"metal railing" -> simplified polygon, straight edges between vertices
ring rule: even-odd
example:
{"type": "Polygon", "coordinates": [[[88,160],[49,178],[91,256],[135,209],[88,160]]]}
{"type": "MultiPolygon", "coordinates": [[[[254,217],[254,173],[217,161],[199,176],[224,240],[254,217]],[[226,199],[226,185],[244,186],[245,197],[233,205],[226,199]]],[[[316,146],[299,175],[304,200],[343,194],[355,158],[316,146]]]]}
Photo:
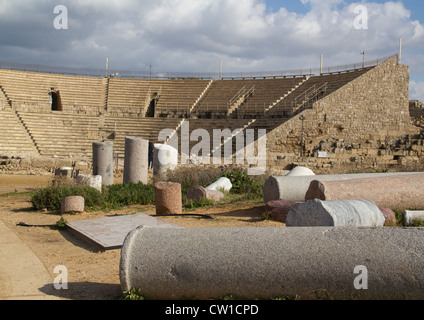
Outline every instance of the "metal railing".
{"type": "Polygon", "coordinates": [[[301,104],[304,104],[310,101],[315,98],[320,94],[324,92],[326,92],[328,84],[327,81],[326,83],[322,85],[317,88],[317,84],[314,85],[304,92],[295,98],[294,102],[294,106],[297,106],[301,104]]]}
{"type": "MultiPolygon", "coordinates": [[[[324,68],[305,68],[277,71],[268,71],[262,72],[258,71],[248,72],[226,72],[222,73],[216,72],[152,72],[150,70],[142,71],[117,70],[109,69],[107,77],[131,78],[150,79],[202,79],[206,80],[215,79],[220,79],[220,74],[222,79],[248,79],[300,77],[301,76],[320,75],[322,70],[323,74],[342,72],[371,67],[377,66],[392,57],[396,55],[380,58],[368,61],[336,66],[332,66],[324,68]]],[[[0,61],[0,69],[14,70],[21,71],[40,73],[96,77],[106,77],[106,70],[98,68],[96,69],[90,68],[73,68],[67,67],[39,65],[0,61]]]]}

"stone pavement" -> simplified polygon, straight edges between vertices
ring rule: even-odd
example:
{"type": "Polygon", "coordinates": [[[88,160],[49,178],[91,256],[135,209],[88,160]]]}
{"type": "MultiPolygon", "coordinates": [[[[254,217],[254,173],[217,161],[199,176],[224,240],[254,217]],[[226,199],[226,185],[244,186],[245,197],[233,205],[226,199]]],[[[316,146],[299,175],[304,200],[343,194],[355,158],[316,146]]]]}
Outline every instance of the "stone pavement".
{"type": "Polygon", "coordinates": [[[68,223],[68,227],[78,235],[80,235],[98,246],[103,250],[112,250],[121,248],[128,233],[140,226],[159,228],[182,228],[182,227],[160,220],[148,215],[142,214],[136,214],[132,215],[118,216],[91,220],[84,220],[68,223]]]}
{"type": "Polygon", "coordinates": [[[57,300],[60,298],[46,294],[39,290],[49,284],[53,285],[53,277],[34,253],[0,220],[0,300],[57,300]]]}

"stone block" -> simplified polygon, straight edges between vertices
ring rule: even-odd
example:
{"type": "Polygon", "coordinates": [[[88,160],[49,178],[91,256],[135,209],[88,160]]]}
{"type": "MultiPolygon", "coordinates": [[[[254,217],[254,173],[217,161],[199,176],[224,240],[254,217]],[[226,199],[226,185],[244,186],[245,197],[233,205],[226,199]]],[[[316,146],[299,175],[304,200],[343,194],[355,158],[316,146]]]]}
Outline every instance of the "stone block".
{"type": "Polygon", "coordinates": [[[309,227],[289,228],[279,228],[233,228],[179,229],[141,228],[131,231],[125,240],[122,248],[119,271],[120,275],[121,292],[140,287],[150,300],[175,300],[190,297],[200,300],[215,299],[231,294],[247,300],[262,299],[292,295],[299,295],[302,300],[317,299],[317,295],[321,292],[335,300],[371,300],[424,299],[422,267],[424,263],[423,249],[424,245],[423,228],[359,228],[309,227]],[[368,290],[358,290],[354,285],[354,280],[358,275],[355,270],[357,266],[365,266],[368,272],[368,290]]]}
{"type": "Polygon", "coordinates": [[[77,184],[94,188],[101,192],[102,192],[102,176],[99,175],[95,176],[83,174],[79,174],[76,179],[77,183],[77,184]]]}
{"type": "Polygon", "coordinates": [[[62,214],[74,212],[81,213],[85,211],[85,200],[83,197],[79,196],[68,196],[70,197],[66,197],[61,200],[61,212],[62,214]]]}
{"type": "Polygon", "coordinates": [[[373,200],[379,207],[386,208],[390,208],[393,210],[404,210],[407,208],[424,208],[424,174],[420,173],[418,174],[412,174],[380,177],[357,179],[341,181],[324,181],[318,180],[312,181],[304,199],[307,200],[318,199],[325,200],[343,200],[364,199],[373,200]]]}
{"type": "Polygon", "coordinates": [[[266,206],[267,207],[267,211],[270,212],[270,216],[272,220],[279,221],[285,223],[286,223],[287,216],[292,207],[297,203],[295,202],[280,200],[275,200],[273,201],[269,201],[266,206]]]}
{"type": "Polygon", "coordinates": [[[420,221],[424,222],[424,211],[419,211],[405,210],[403,213],[403,222],[405,226],[412,226],[417,220],[418,222],[420,221]]]}
{"type": "Polygon", "coordinates": [[[301,203],[295,204],[288,214],[286,223],[287,227],[316,227],[320,226],[343,227],[384,227],[385,219],[383,214],[373,201],[365,200],[335,201],[322,201],[317,199],[301,203]]]}
{"type": "Polygon", "coordinates": [[[71,179],[75,177],[76,175],[76,173],[73,167],[62,167],[58,169],[55,169],[55,177],[58,177],[66,179],[71,179]]]}
{"type": "Polygon", "coordinates": [[[229,192],[232,188],[232,185],[231,180],[225,177],[222,177],[217,180],[217,181],[210,185],[205,188],[208,190],[224,190],[229,192]]]}
{"type": "Polygon", "coordinates": [[[186,196],[188,200],[191,200],[197,203],[201,202],[202,198],[203,199],[214,201],[218,201],[222,199],[225,195],[221,192],[217,190],[210,190],[205,188],[201,186],[194,186],[187,191],[187,195],[186,196]]]}
{"type": "Polygon", "coordinates": [[[163,214],[182,214],[182,203],[181,184],[177,183],[169,182],[164,182],[162,181],[155,184],[156,208],[156,214],[160,215],[163,214]]]}
{"type": "Polygon", "coordinates": [[[396,226],[397,222],[396,215],[394,211],[389,208],[380,208],[380,209],[383,214],[385,218],[385,226],[389,226],[393,227],[396,226]]]}
{"type": "Polygon", "coordinates": [[[294,168],[286,175],[287,177],[294,176],[315,176],[315,173],[310,169],[306,167],[303,167],[299,166],[294,168]]]}

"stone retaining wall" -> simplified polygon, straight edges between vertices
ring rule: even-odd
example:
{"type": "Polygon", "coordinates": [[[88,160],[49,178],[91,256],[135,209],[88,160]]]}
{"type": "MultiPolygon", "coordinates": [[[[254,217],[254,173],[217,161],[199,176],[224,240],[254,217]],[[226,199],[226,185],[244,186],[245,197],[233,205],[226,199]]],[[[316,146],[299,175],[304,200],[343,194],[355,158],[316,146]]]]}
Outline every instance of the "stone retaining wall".
{"type": "Polygon", "coordinates": [[[296,117],[291,119],[267,135],[267,162],[269,166],[287,166],[293,163],[306,162],[321,174],[328,169],[343,167],[345,172],[370,168],[381,170],[393,168],[400,170],[412,167],[420,168],[424,167],[423,154],[424,136],[422,130],[414,125],[411,120],[409,102],[409,67],[397,64],[396,57],[393,57],[326,97],[314,103],[312,109],[306,110],[296,117]],[[302,129],[301,115],[305,116],[304,125],[304,159],[300,157],[302,129]],[[319,157],[319,151],[328,153],[324,159],[319,157]]]}

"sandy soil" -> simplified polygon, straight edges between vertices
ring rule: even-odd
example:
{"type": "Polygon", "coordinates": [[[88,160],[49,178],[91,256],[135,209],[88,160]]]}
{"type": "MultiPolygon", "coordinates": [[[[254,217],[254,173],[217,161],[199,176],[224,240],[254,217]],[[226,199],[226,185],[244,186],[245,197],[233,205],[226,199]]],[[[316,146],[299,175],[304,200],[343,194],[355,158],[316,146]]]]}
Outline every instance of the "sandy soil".
{"type": "MultiPolygon", "coordinates": [[[[0,175],[0,207],[0,218],[37,256],[51,274],[52,283],[57,274],[54,274],[54,268],[59,265],[63,265],[67,267],[69,274],[69,289],[53,292],[51,283],[41,290],[65,299],[86,300],[103,299],[101,300],[118,299],[122,294],[120,285],[119,272],[120,250],[101,252],[96,246],[68,231],[60,231],[47,227],[28,227],[16,226],[21,222],[32,225],[53,225],[60,219],[60,215],[55,213],[35,211],[31,210],[30,195],[20,192],[37,187],[49,185],[52,179],[52,175],[40,176],[16,175],[0,175]]],[[[189,228],[242,227],[264,227],[285,226],[281,223],[272,221],[263,221],[262,214],[266,211],[264,205],[258,201],[240,204],[224,204],[211,208],[194,210],[186,213],[209,214],[215,219],[211,220],[194,217],[162,217],[161,219],[189,228]]],[[[117,211],[86,213],[78,215],[68,215],[64,217],[68,222],[82,220],[96,219],[110,216],[140,213],[155,215],[155,206],[141,206],[130,207],[117,211]]]]}

